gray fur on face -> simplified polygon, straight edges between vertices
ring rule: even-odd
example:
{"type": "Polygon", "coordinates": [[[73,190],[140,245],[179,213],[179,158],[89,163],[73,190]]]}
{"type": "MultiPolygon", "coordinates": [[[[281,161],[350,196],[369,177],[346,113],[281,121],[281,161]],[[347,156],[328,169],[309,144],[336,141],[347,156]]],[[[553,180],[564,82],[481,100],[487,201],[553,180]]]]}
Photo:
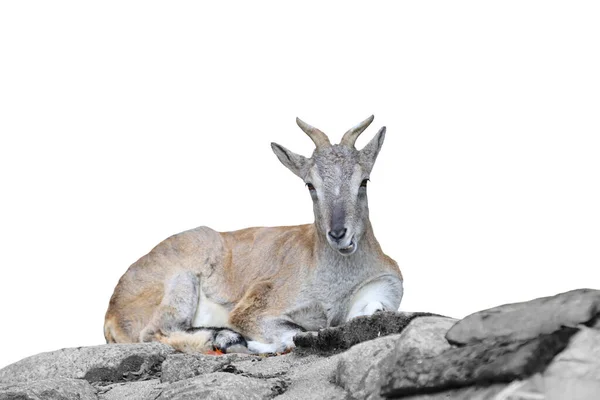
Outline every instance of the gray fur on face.
{"type": "MultiPolygon", "coordinates": [[[[348,131],[340,144],[332,145],[325,138],[314,142],[317,146],[310,159],[299,155],[275,143],[271,144],[274,152],[282,163],[307,184],[312,198],[315,221],[319,228],[322,237],[326,238],[332,248],[345,256],[355,252],[368,223],[368,205],[366,189],[362,183],[368,179],[384,141],[386,128],[382,127],[379,131],[363,149],[358,150],[354,147],[354,143],[359,134],[373,121],[372,116],[360,124],[348,131]]],[[[310,137],[316,131],[323,135],[323,133],[301,121],[299,125],[310,137]]]]}

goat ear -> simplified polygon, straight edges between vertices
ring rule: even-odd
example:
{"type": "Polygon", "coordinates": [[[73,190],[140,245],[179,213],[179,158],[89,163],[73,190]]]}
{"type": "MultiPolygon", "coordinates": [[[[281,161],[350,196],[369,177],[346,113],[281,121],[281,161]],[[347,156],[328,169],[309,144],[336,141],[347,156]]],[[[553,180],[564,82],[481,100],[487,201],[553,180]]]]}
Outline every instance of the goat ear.
{"type": "Polygon", "coordinates": [[[386,131],[386,127],[382,127],[378,132],[363,149],[360,150],[360,158],[362,163],[366,165],[370,169],[372,168],[380,151],[384,141],[386,131]]]}
{"type": "Polygon", "coordinates": [[[308,164],[308,159],[301,155],[295,153],[276,143],[271,143],[272,150],[284,166],[285,166],[296,175],[303,179],[305,174],[305,170],[308,164]]]}

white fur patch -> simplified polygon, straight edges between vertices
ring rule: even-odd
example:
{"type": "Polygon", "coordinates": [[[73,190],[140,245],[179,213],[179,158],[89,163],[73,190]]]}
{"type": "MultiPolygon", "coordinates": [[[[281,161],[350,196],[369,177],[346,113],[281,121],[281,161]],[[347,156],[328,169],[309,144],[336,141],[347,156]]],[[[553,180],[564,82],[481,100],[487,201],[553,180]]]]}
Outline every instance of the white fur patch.
{"type": "Polygon", "coordinates": [[[271,353],[275,353],[277,350],[277,345],[273,343],[268,344],[255,341],[249,341],[247,342],[248,346],[248,350],[252,353],[257,354],[271,353]]]}
{"type": "Polygon", "coordinates": [[[278,351],[284,351],[295,347],[295,344],[293,340],[294,336],[299,332],[295,331],[290,331],[292,330],[285,332],[282,336],[282,341],[281,339],[282,344],[281,346],[282,348],[278,351]]]}
{"type": "Polygon", "coordinates": [[[371,315],[377,311],[381,311],[384,310],[383,304],[381,302],[377,301],[372,301],[367,304],[364,309],[364,315],[371,315]]]}
{"type": "Polygon", "coordinates": [[[347,320],[364,315],[371,315],[376,311],[389,309],[386,305],[390,303],[389,283],[381,280],[369,283],[361,288],[355,295],[352,301],[347,320]]]}
{"type": "Polygon", "coordinates": [[[248,341],[248,350],[252,353],[258,354],[269,353],[274,353],[283,352],[287,350],[295,347],[293,339],[298,331],[294,330],[285,331],[281,336],[279,343],[263,343],[256,341],[248,341]]]}
{"type": "Polygon", "coordinates": [[[192,322],[192,327],[226,327],[231,328],[229,324],[229,311],[223,306],[208,299],[202,289],[200,287],[200,295],[197,309],[192,322]]]}

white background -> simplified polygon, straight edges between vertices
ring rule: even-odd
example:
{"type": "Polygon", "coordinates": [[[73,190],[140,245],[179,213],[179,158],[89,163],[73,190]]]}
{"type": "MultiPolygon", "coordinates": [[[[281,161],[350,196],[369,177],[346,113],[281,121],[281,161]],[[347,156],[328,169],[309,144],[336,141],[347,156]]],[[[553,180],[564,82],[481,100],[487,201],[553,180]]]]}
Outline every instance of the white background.
{"type": "Polygon", "coordinates": [[[600,288],[600,11],[596,2],[295,2],[122,2],[1,2],[0,7],[0,269],[0,367],[41,351],[103,343],[103,317],[115,284],[130,264],[167,236],[202,224],[223,231],[250,226],[299,224],[313,221],[311,201],[303,183],[280,164],[268,145],[272,140],[308,157],[314,145],[293,122],[297,115],[339,140],[344,131],[374,112],[376,120],[357,142],[361,148],[383,124],[388,128],[386,141],[372,175],[369,193],[372,223],[383,250],[398,261],[406,280],[402,310],[427,311],[459,317],[481,309],[582,287],[600,288]]]}

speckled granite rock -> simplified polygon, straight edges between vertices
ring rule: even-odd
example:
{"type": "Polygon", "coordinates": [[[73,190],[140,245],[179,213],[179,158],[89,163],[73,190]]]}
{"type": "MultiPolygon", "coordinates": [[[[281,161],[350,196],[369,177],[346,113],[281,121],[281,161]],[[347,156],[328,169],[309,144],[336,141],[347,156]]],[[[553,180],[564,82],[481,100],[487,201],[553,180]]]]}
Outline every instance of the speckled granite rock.
{"type": "Polygon", "coordinates": [[[425,313],[378,313],[369,317],[360,317],[340,327],[297,336],[298,348],[291,353],[277,356],[234,354],[219,356],[180,354],[167,346],[155,343],[112,345],[66,349],[27,358],[0,370],[0,400],[34,400],[59,399],[63,400],[172,399],[247,399],[318,400],[378,399],[397,396],[412,400],[484,399],[523,400],[597,400],[600,389],[600,334],[595,291],[583,290],[508,307],[503,305],[498,313],[486,312],[456,324],[454,320],[425,313]],[[458,347],[451,345],[445,338],[451,329],[468,339],[458,347]],[[516,315],[516,322],[530,319],[538,321],[524,324],[507,322],[506,315],[516,315]],[[485,325],[474,330],[465,329],[472,323],[485,325]],[[560,327],[567,322],[577,327],[560,327]],[[499,321],[512,325],[505,329],[499,321]],[[575,324],[586,319],[586,326],[575,324]],[[551,305],[558,307],[552,313],[551,305]]]}
{"type": "Polygon", "coordinates": [[[95,385],[98,395],[98,400],[141,400],[156,399],[160,394],[169,384],[161,384],[160,379],[153,379],[134,382],[123,382],[106,385],[98,384],[95,385]]]}
{"type": "Polygon", "coordinates": [[[297,358],[303,362],[289,371],[287,378],[291,381],[285,392],[277,399],[284,400],[320,400],[324,399],[335,400],[348,400],[350,396],[347,391],[335,384],[334,379],[335,372],[338,364],[339,356],[321,357],[308,356],[313,360],[309,363],[305,363],[305,357],[301,356],[297,358]]]}
{"type": "Polygon", "coordinates": [[[65,378],[84,379],[90,382],[104,381],[108,382],[129,381],[148,379],[157,375],[160,370],[160,366],[168,354],[174,353],[173,349],[169,346],[158,343],[144,343],[142,344],[117,344],[63,349],[52,352],[42,353],[23,359],[0,370],[0,383],[29,382],[52,378],[65,378]]]}
{"type": "Polygon", "coordinates": [[[156,400],[212,399],[219,400],[259,400],[267,398],[271,398],[278,394],[280,382],[246,377],[239,375],[223,372],[215,372],[176,382],[170,385],[162,391],[156,400]]]}
{"type": "Polygon", "coordinates": [[[446,335],[447,340],[452,344],[463,345],[477,342],[494,337],[508,337],[512,340],[523,340],[554,332],[564,326],[574,327],[580,324],[586,324],[595,325],[600,317],[600,290],[578,289],[553,296],[540,298],[525,302],[504,305],[477,312],[466,317],[457,323],[446,335]]]}
{"type": "Polygon", "coordinates": [[[535,398],[516,398],[512,397],[508,398],[497,397],[508,386],[504,384],[495,384],[488,386],[475,386],[456,389],[451,389],[443,392],[422,394],[411,396],[403,396],[401,400],[489,400],[493,399],[504,400],[539,400],[535,398]]]}
{"type": "Polygon", "coordinates": [[[96,390],[85,380],[58,378],[26,383],[22,382],[18,383],[0,385],[0,400],[54,400],[58,399],[63,400],[97,400],[96,390]]]}
{"type": "Polygon", "coordinates": [[[168,355],[162,366],[161,382],[174,382],[200,375],[225,370],[235,361],[254,361],[261,360],[261,357],[252,355],[242,354],[228,354],[217,357],[211,355],[195,354],[178,354],[168,355]]]}
{"type": "Polygon", "coordinates": [[[425,358],[417,357],[398,358],[394,369],[385,379],[387,383],[382,386],[381,394],[385,397],[395,397],[416,394],[423,391],[431,392],[476,385],[487,385],[491,383],[506,382],[528,377],[544,370],[556,355],[567,347],[570,339],[578,330],[574,328],[564,328],[553,333],[528,340],[510,342],[494,339],[463,347],[449,349],[437,356],[425,358]]]}
{"type": "Polygon", "coordinates": [[[596,329],[582,328],[572,339],[568,348],[557,356],[553,360],[544,373],[544,388],[549,394],[546,400],[557,399],[582,400],[593,398],[600,398],[600,330],[596,329]]]}
{"type": "Polygon", "coordinates": [[[423,317],[412,320],[402,333],[381,338],[356,345],[346,352],[340,355],[340,360],[336,376],[336,382],[357,399],[380,399],[380,391],[385,378],[396,366],[396,360],[408,357],[422,358],[435,356],[451,348],[444,336],[447,331],[457,320],[444,317],[423,317]]]}
{"type": "Polygon", "coordinates": [[[285,392],[281,394],[281,399],[300,399],[304,400],[313,399],[317,400],[324,399],[347,399],[347,392],[334,383],[334,377],[340,356],[325,356],[318,354],[293,353],[275,357],[265,358],[257,361],[249,360],[234,363],[235,373],[262,379],[277,379],[287,382],[285,392]]]}

